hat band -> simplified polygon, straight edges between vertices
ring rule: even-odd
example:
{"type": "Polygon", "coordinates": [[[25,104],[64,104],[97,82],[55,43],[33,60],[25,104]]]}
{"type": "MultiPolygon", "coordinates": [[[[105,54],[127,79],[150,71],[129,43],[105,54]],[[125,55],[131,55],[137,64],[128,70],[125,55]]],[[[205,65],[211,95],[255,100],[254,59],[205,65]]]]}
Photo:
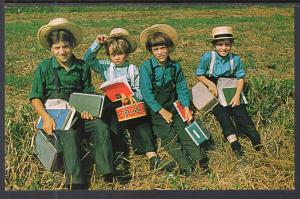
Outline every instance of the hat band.
{"type": "Polygon", "coordinates": [[[226,37],[233,37],[233,35],[231,34],[218,34],[220,35],[216,35],[215,34],[214,39],[220,38],[223,37],[221,38],[226,37]]]}

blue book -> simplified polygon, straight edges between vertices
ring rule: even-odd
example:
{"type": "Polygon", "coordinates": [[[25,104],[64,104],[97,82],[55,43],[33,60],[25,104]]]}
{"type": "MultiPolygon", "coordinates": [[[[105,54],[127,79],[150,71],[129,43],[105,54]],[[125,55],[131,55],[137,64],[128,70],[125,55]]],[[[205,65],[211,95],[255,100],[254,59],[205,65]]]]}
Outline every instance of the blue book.
{"type": "MultiPolygon", "coordinates": [[[[56,127],[55,130],[69,130],[65,128],[67,127],[67,124],[70,124],[72,119],[73,119],[74,114],[72,110],[68,109],[46,109],[47,113],[55,120],[56,127]]],[[[37,127],[38,129],[42,129],[43,123],[43,119],[42,121],[41,116],[38,121],[37,127]]]]}

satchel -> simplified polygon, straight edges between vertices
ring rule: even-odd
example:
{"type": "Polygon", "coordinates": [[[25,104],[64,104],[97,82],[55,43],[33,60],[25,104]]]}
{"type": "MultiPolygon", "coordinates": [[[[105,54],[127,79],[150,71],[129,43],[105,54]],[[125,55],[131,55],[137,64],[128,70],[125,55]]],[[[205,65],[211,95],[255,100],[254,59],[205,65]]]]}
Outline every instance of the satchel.
{"type": "Polygon", "coordinates": [[[133,97],[129,96],[130,104],[128,105],[126,105],[122,103],[122,106],[118,108],[115,109],[117,114],[118,120],[119,122],[140,117],[146,116],[147,115],[146,108],[144,102],[137,102],[133,97]]]}
{"type": "Polygon", "coordinates": [[[44,134],[42,130],[38,130],[35,136],[34,141],[34,150],[33,148],[34,153],[44,166],[51,172],[55,172],[62,171],[63,169],[63,154],[56,135],[53,132],[52,136],[46,135],[44,134]]]}

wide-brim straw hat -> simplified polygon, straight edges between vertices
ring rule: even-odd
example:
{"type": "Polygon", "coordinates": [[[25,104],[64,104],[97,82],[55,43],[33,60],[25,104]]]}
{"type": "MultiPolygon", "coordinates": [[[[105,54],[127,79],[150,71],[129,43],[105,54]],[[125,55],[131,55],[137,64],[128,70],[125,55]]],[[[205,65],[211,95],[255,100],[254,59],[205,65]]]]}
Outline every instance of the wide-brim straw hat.
{"type": "Polygon", "coordinates": [[[221,27],[216,27],[212,29],[212,38],[210,40],[211,42],[224,39],[234,39],[232,27],[230,26],[219,26],[221,27]]]}
{"type": "Polygon", "coordinates": [[[140,37],[140,43],[144,46],[142,47],[146,48],[145,44],[150,36],[151,35],[158,32],[164,33],[170,37],[170,38],[174,44],[174,47],[177,41],[177,33],[175,29],[169,25],[165,24],[156,24],[147,28],[141,32],[140,37]]]}
{"type": "Polygon", "coordinates": [[[59,30],[66,30],[68,31],[74,36],[75,42],[73,47],[76,47],[82,40],[82,32],[81,28],[77,25],[71,22],[64,18],[56,18],[52,20],[48,23],[49,24],[42,26],[38,31],[38,35],[37,33],[38,40],[43,47],[49,50],[51,49],[47,41],[49,35],[52,31],[59,30]]]}
{"type": "Polygon", "coordinates": [[[134,52],[136,50],[137,46],[137,44],[135,40],[133,40],[129,33],[126,29],[122,28],[115,28],[110,31],[109,38],[120,38],[125,40],[129,43],[130,47],[130,52],[134,52]]]}

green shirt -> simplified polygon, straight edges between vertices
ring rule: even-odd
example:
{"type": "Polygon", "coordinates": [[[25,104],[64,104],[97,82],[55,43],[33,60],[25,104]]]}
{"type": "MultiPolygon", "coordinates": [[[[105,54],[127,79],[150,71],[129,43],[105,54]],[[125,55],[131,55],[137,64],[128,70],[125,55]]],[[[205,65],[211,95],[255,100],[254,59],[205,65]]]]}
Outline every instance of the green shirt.
{"type": "Polygon", "coordinates": [[[94,88],[91,83],[91,73],[89,68],[87,64],[83,60],[77,59],[73,54],[71,58],[71,63],[69,69],[67,70],[61,66],[59,64],[54,56],[50,58],[43,60],[38,66],[35,72],[34,80],[33,81],[32,88],[30,96],[30,100],[37,98],[44,102],[48,99],[50,95],[54,93],[57,89],[55,84],[54,79],[53,69],[57,69],[59,79],[60,83],[60,88],[61,92],[71,93],[72,92],[93,93],[95,92],[94,88]]]}
{"type": "Polygon", "coordinates": [[[190,107],[190,97],[189,92],[185,78],[179,63],[169,59],[167,62],[165,67],[161,66],[153,55],[150,59],[146,60],[140,67],[140,86],[142,95],[144,100],[149,107],[155,112],[159,111],[163,107],[158,102],[154,93],[152,85],[152,75],[150,74],[152,70],[151,67],[152,67],[155,73],[155,78],[154,83],[158,86],[163,86],[175,78],[176,90],[180,103],[185,107],[190,107]],[[175,70],[175,76],[171,76],[171,71],[174,66],[175,70]],[[150,65],[151,61],[153,66],[150,65]]]}

